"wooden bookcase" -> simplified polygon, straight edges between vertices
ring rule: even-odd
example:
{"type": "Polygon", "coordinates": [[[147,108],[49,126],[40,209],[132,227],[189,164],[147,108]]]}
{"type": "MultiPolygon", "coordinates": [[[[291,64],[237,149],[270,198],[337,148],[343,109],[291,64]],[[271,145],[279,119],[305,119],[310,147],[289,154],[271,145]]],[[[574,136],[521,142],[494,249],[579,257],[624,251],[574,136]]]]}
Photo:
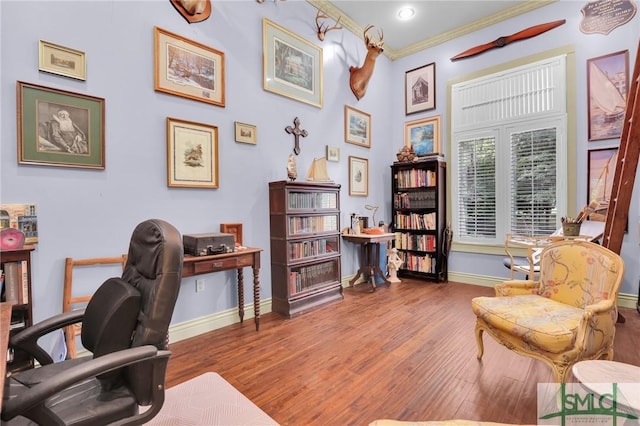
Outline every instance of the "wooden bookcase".
{"type": "Polygon", "coordinates": [[[404,264],[398,271],[398,276],[405,277],[422,278],[440,282],[446,280],[446,254],[443,249],[444,245],[443,235],[446,224],[446,162],[440,157],[428,157],[418,161],[408,162],[397,162],[391,165],[392,171],[392,229],[396,233],[395,246],[404,264]]]}
{"type": "Polygon", "coordinates": [[[344,298],[341,282],[340,221],[340,185],[321,183],[276,181],[269,183],[271,267],[272,310],[291,318],[319,305],[344,298]]]}
{"type": "MultiPolygon", "coordinates": [[[[13,303],[12,309],[10,331],[10,336],[12,336],[21,330],[32,325],[33,318],[32,313],[31,268],[31,253],[35,248],[35,246],[24,246],[23,248],[14,250],[0,250],[0,269],[2,269],[4,276],[4,284],[2,294],[2,301],[11,301],[6,299],[8,288],[11,284],[17,280],[13,291],[17,298],[13,303]]],[[[7,354],[7,371],[13,372],[28,369],[34,367],[34,361],[32,357],[24,351],[18,350],[12,350],[11,354],[7,354]]]]}

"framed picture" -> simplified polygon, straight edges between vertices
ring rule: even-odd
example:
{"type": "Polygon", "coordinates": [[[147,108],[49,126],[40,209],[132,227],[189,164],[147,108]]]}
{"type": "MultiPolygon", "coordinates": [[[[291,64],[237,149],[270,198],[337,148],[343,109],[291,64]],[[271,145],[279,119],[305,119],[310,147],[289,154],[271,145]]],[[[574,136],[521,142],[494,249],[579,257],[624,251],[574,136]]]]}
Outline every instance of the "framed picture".
{"type": "Polygon", "coordinates": [[[349,195],[356,196],[368,196],[368,159],[353,156],[349,156],[349,195]]]}
{"type": "Polygon", "coordinates": [[[159,28],[155,26],[154,30],[155,46],[155,69],[154,90],[175,95],[223,107],[225,106],[225,57],[223,52],[159,28]]]}
{"type": "Polygon", "coordinates": [[[168,117],[166,122],[167,128],[167,183],[169,187],[202,188],[218,188],[218,130],[216,126],[177,119],[168,117]]]}
{"type": "Polygon", "coordinates": [[[629,54],[627,50],[587,60],[588,110],[588,140],[612,139],[621,137],[626,108],[628,88],[628,70],[629,54]]]}
{"type": "Polygon", "coordinates": [[[338,162],[340,159],[340,150],[338,147],[326,145],[326,155],[327,161],[338,162]]]}
{"type": "Polygon", "coordinates": [[[405,123],[405,145],[412,148],[415,155],[419,157],[422,156],[435,155],[440,153],[441,146],[440,129],[440,116],[435,116],[427,118],[411,121],[405,123]]]}
{"type": "Polygon", "coordinates": [[[105,169],[105,100],[101,98],[17,81],[17,106],[18,160],[19,164],[27,164],[96,169],[105,169]]]}
{"type": "Polygon", "coordinates": [[[220,232],[234,235],[235,243],[236,246],[242,246],[243,235],[242,230],[242,223],[224,223],[220,225],[220,232]]]}
{"type": "Polygon", "coordinates": [[[255,125],[248,124],[239,122],[234,122],[235,126],[235,141],[238,142],[250,144],[257,144],[257,129],[255,125]]]}
{"type": "Polygon", "coordinates": [[[317,107],[322,108],[323,104],[323,52],[321,48],[269,20],[264,17],[263,22],[263,89],[268,91],[300,101],[317,107]]]}
{"type": "Polygon", "coordinates": [[[86,80],[86,64],[85,53],[78,50],[73,49],[54,44],[40,39],[39,44],[39,70],[63,76],[81,80],[86,80]]]}
{"type": "Polygon", "coordinates": [[[345,106],[344,114],[345,120],[344,129],[345,127],[345,142],[369,148],[371,147],[371,115],[346,105],[345,106]]]}
{"type": "Polygon", "coordinates": [[[407,115],[419,112],[435,109],[436,105],[435,100],[435,63],[431,63],[405,72],[405,114],[407,115]]]}
{"type": "Polygon", "coordinates": [[[605,206],[609,204],[617,161],[618,147],[612,148],[594,149],[588,151],[588,164],[587,169],[588,173],[587,184],[587,205],[596,200],[601,205],[605,206]]]}

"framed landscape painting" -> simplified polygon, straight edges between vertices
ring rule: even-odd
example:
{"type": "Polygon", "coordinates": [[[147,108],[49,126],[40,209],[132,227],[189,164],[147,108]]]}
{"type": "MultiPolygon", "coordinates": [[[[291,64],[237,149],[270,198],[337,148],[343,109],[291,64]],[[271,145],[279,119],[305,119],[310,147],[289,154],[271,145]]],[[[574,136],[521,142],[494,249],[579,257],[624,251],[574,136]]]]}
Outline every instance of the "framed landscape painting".
{"type": "Polygon", "coordinates": [[[18,160],[19,164],[47,165],[52,166],[97,169],[105,169],[105,99],[96,97],[17,81],[18,160]]]}
{"type": "Polygon", "coordinates": [[[265,18],[263,22],[263,89],[268,91],[321,108],[323,104],[323,53],[321,48],[291,32],[283,27],[265,18]]]}
{"type": "Polygon", "coordinates": [[[611,148],[593,149],[588,151],[588,165],[587,169],[588,173],[587,204],[596,201],[601,205],[608,205],[610,201],[619,147],[611,148]]]}
{"type": "Polygon", "coordinates": [[[218,188],[218,130],[216,126],[168,117],[166,121],[167,130],[167,183],[169,187],[198,188],[218,188]]]}
{"type": "Polygon", "coordinates": [[[344,110],[345,121],[344,125],[345,131],[345,141],[353,144],[370,148],[371,146],[371,115],[346,105],[344,110]]]}
{"type": "Polygon", "coordinates": [[[223,107],[225,106],[225,58],[224,53],[200,43],[162,29],[155,27],[154,31],[155,47],[155,69],[154,90],[223,107]]]}
{"type": "Polygon", "coordinates": [[[405,123],[405,145],[412,148],[415,155],[419,157],[439,154],[441,149],[440,132],[440,116],[416,120],[405,123]]]}
{"type": "Polygon", "coordinates": [[[626,108],[628,88],[628,68],[629,54],[626,50],[587,60],[588,110],[588,137],[589,141],[618,138],[621,136],[626,108]]]}
{"type": "Polygon", "coordinates": [[[435,109],[435,63],[431,63],[405,72],[405,114],[407,115],[428,110],[435,109]]]}

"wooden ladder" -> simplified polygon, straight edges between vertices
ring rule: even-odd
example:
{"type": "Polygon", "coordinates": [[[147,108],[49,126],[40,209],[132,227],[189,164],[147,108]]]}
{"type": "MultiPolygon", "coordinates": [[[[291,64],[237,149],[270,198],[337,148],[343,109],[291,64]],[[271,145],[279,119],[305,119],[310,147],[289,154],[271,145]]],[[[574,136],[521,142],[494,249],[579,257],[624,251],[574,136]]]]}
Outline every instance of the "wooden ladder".
{"type": "MultiPolygon", "coordinates": [[[[630,89],[628,93],[627,105],[620,142],[609,206],[607,214],[603,239],[603,245],[616,253],[620,254],[624,235],[628,225],[628,215],[640,153],[640,97],[639,93],[640,79],[640,43],[639,41],[630,89]]],[[[618,322],[625,322],[624,316],[619,315],[618,322]]],[[[637,307],[640,313],[640,300],[637,307]]]]}

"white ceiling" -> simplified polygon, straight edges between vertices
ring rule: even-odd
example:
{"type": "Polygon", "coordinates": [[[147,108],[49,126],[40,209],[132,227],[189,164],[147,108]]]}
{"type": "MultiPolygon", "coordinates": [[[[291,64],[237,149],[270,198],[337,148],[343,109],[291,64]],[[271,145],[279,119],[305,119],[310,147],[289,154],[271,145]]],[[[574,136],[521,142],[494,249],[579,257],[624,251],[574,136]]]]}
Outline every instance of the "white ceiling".
{"type": "MultiPolygon", "coordinates": [[[[307,0],[335,20],[341,16],[340,23],[347,29],[362,37],[362,29],[371,23],[384,32],[385,54],[394,60],[482,28],[527,12],[557,0],[348,0],[307,0]],[[397,9],[406,5],[413,7],[416,11],[415,17],[409,21],[401,21],[396,18],[397,9]]],[[[503,35],[497,33],[496,38],[503,35]]],[[[375,30],[372,35],[377,37],[375,30]]]]}

